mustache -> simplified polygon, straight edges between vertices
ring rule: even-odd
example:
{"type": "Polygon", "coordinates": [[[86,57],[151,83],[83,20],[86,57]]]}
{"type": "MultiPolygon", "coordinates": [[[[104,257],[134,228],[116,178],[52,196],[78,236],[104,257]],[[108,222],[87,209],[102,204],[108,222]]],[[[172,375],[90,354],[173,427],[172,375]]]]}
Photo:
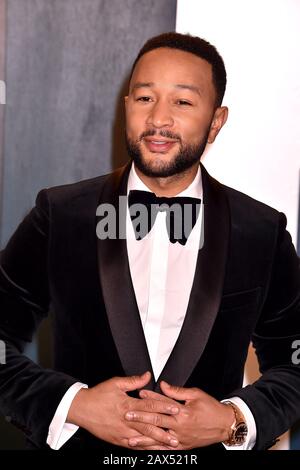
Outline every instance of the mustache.
{"type": "Polygon", "coordinates": [[[150,136],[159,136],[175,140],[178,140],[180,143],[181,141],[181,136],[168,130],[162,130],[158,132],[154,129],[150,129],[145,131],[139,136],[138,142],[139,142],[144,138],[150,136]]]}

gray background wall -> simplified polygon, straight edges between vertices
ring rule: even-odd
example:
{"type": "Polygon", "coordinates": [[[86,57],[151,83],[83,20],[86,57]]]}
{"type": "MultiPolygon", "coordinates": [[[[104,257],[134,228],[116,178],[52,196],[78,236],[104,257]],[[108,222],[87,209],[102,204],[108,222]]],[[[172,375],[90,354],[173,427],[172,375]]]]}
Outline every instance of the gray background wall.
{"type": "MultiPolygon", "coordinates": [[[[175,29],[176,0],[8,0],[6,22],[6,67],[7,103],[5,107],[3,176],[0,191],[2,213],[0,221],[0,238],[2,247],[25,214],[33,204],[38,190],[44,187],[67,183],[105,173],[124,162],[123,130],[124,126],[121,98],[124,94],[126,77],[133,59],[146,39],[161,32],[175,29]]],[[[0,449],[17,448],[22,446],[21,437],[3,419],[0,423],[0,449]]],[[[38,359],[47,362],[49,354],[47,344],[48,330],[47,325],[41,330],[40,344],[37,350],[38,359]]],[[[5,22],[2,13],[2,28],[5,22]]]]}
{"type": "Polygon", "coordinates": [[[32,205],[38,190],[43,187],[71,182],[105,173],[123,161],[123,125],[119,104],[125,79],[133,59],[147,37],[175,28],[176,0],[8,0],[7,5],[7,30],[6,65],[7,99],[5,123],[3,185],[2,192],[3,208],[1,228],[2,246],[18,222],[32,205]]]}

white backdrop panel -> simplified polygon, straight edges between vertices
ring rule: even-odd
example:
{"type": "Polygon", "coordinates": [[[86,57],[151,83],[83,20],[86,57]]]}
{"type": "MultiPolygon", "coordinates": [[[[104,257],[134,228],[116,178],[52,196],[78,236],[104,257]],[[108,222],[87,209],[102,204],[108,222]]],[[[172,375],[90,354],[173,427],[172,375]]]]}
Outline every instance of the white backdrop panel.
{"type": "MultiPolygon", "coordinates": [[[[176,31],[184,33],[190,33],[204,38],[216,46],[224,59],[228,76],[228,85],[223,104],[229,106],[229,120],[213,145],[204,157],[204,163],[210,173],[222,182],[272,206],[286,214],[288,219],[288,228],[296,244],[299,184],[300,148],[300,0],[295,0],[178,0],[176,31]]],[[[258,375],[257,365],[251,348],[247,364],[247,379],[252,382],[258,375]]],[[[288,438],[283,438],[277,448],[288,449],[288,438]]]]}
{"type": "Polygon", "coordinates": [[[294,0],[178,0],[177,9],[177,31],[198,35],[215,44],[224,59],[228,75],[228,86],[224,101],[229,107],[229,120],[205,158],[205,166],[216,178],[235,188],[284,212],[288,218],[288,229],[296,243],[300,155],[300,0],[294,0]]]}

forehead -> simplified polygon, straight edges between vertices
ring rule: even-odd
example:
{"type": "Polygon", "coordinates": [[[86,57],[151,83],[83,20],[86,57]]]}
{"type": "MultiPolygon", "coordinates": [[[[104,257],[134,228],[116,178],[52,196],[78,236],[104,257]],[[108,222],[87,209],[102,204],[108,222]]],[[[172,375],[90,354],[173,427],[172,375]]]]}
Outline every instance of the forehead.
{"type": "Polygon", "coordinates": [[[212,76],[212,67],[207,61],[191,53],[175,49],[167,48],[159,48],[146,53],[142,56],[137,63],[133,72],[130,82],[130,89],[138,82],[152,83],[155,85],[164,84],[173,85],[171,84],[184,83],[201,87],[205,86],[214,90],[212,76]]]}

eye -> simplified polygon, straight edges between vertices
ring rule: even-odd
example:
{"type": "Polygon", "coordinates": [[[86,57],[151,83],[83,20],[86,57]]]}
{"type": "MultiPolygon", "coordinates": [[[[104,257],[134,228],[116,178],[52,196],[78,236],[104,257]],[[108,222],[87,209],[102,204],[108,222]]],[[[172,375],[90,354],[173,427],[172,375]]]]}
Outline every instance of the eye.
{"type": "Polygon", "coordinates": [[[179,99],[178,101],[177,99],[177,104],[181,105],[182,106],[192,106],[192,103],[184,99],[179,99]]]}
{"type": "Polygon", "coordinates": [[[136,100],[142,102],[148,102],[152,101],[151,97],[147,96],[140,96],[139,98],[138,96],[136,100]]]}

